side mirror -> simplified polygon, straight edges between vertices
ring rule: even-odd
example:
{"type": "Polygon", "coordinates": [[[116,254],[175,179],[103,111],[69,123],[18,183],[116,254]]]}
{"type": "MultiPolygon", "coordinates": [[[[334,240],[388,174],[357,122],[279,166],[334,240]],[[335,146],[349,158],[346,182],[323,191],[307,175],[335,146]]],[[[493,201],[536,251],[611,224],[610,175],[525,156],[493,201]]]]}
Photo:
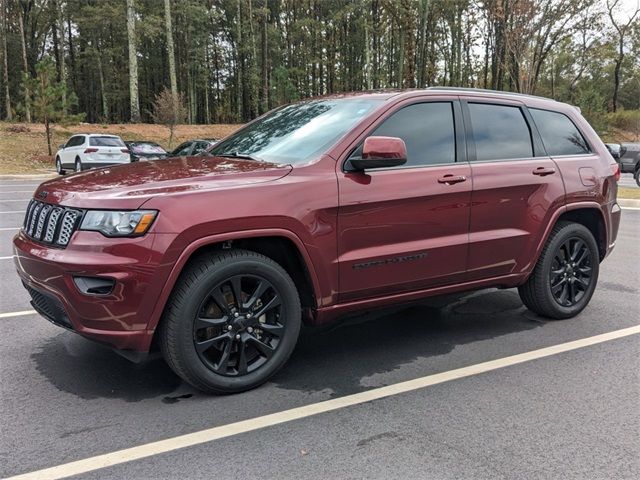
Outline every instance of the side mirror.
{"type": "Polygon", "coordinates": [[[407,152],[405,143],[401,138],[393,137],[373,136],[365,139],[362,151],[362,158],[351,159],[349,162],[351,166],[351,171],[362,171],[366,169],[392,167],[399,166],[405,164],[407,160],[407,152]]]}
{"type": "Polygon", "coordinates": [[[65,144],[60,144],[59,147],[59,149],[63,149],[65,148],[65,144]]]}

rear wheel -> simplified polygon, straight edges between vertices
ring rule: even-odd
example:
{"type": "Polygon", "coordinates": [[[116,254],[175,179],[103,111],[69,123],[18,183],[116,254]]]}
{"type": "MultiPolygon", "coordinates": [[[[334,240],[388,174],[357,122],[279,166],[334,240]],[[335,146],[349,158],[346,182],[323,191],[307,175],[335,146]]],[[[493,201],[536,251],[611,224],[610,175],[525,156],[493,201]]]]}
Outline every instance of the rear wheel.
{"type": "Polygon", "coordinates": [[[640,187],[640,168],[637,168],[634,174],[634,178],[638,186],[640,187]]]}
{"type": "Polygon", "coordinates": [[[56,162],[56,170],[59,175],[65,175],[66,171],[62,168],[62,164],[59,156],[57,156],[56,159],[55,164],[56,162]]]}
{"type": "Polygon", "coordinates": [[[82,172],[83,168],[82,163],[79,157],[76,157],[75,164],[75,171],[78,172],[82,172]]]}
{"type": "Polygon", "coordinates": [[[265,382],[283,366],[295,347],[301,327],[301,310],[299,297],[294,283],[285,270],[272,260],[254,252],[239,250],[230,250],[196,258],[182,275],[173,292],[160,327],[159,337],[162,353],[169,366],[183,379],[198,389],[213,393],[233,393],[251,389],[265,382]]]}
{"type": "Polygon", "coordinates": [[[524,304],[535,313],[553,319],[563,319],[573,317],[582,311],[590,301],[596,286],[599,270],[599,257],[597,244],[591,232],[584,225],[568,222],[560,222],[553,230],[547,242],[532,274],[524,285],[519,287],[519,294],[524,304]]]}

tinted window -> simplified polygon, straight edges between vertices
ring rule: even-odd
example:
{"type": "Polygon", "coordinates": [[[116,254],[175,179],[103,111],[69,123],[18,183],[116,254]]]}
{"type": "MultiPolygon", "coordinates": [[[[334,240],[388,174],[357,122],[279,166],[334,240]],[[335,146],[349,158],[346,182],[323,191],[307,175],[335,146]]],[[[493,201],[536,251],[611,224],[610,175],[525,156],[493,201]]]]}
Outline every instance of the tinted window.
{"type": "Polygon", "coordinates": [[[89,138],[89,142],[90,146],[113,147],[124,147],[125,145],[123,141],[119,137],[101,136],[94,136],[89,138]]]}
{"type": "Polygon", "coordinates": [[[569,155],[590,153],[590,150],[584,138],[570,119],[564,114],[550,111],[534,109],[529,109],[541,136],[546,150],[549,155],[569,155]]]}
{"type": "Polygon", "coordinates": [[[172,153],[172,155],[178,156],[182,156],[189,155],[191,151],[192,142],[186,142],[177,147],[172,153]]]}
{"type": "Polygon", "coordinates": [[[407,161],[406,165],[410,166],[449,163],[455,162],[455,135],[452,105],[449,101],[438,103],[424,103],[407,106],[392,115],[370,135],[375,136],[386,136],[403,138],[407,148],[407,161]]]}
{"type": "Polygon", "coordinates": [[[72,147],[82,145],[84,142],[84,136],[73,136],[68,142],[66,146],[67,147],[72,147]]]}
{"type": "Polygon", "coordinates": [[[474,140],[476,149],[476,157],[477,161],[501,159],[528,158],[533,157],[533,150],[530,131],[520,108],[500,105],[468,103],[470,113],[474,140]]]}
{"type": "Polygon", "coordinates": [[[196,155],[202,152],[210,146],[210,143],[208,142],[197,142],[195,145],[193,154],[196,155]]]}

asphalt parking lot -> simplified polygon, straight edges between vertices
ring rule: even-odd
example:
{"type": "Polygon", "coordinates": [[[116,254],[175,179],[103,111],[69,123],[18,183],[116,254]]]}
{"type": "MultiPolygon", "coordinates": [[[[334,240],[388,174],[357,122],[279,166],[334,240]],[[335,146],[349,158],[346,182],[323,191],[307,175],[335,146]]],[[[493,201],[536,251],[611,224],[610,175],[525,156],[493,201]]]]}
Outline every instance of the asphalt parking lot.
{"type": "Polygon", "coordinates": [[[32,478],[58,478],[81,471],[77,478],[392,478],[619,479],[640,477],[640,301],[638,282],[640,266],[640,210],[624,209],[616,249],[601,267],[599,285],[589,307],[576,318],[558,322],[546,321],[526,311],[514,290],[490,290],[430,300],[419,306],[366,314],[326,331],[306,331],[286,368],[262,388],[234,396],[206,396],[185,385],[160,359],[136,366],[110,351],[52,325],[31,311],[27,296],[14,272],[11,244],[36,181],[0,179],[0,477],[33,472],[32,478]],[[52,473],[43,469],[85,459],[79,471],[67,465],[52,473]],[[398,383],[421,379],[415,388],[399,389],[398,383]],[[185,447],[184,435],[205,430],[185,447]],[[270,413],[282,420],[261,429],[270,413]],[[285,412],[300,407],[296,419],[289,421],[285,412]],[[528,352],[540,352],[515,361],[508,358],[528,352]],[[246,420],[244,434],[231,424],[246,420]],[[105,463],[102,455],[123,450],[105,463]],[[323,404],[336,407],[321,414],[323,404]],[[477,367],[493,360],[491,369],[477,367]]]}

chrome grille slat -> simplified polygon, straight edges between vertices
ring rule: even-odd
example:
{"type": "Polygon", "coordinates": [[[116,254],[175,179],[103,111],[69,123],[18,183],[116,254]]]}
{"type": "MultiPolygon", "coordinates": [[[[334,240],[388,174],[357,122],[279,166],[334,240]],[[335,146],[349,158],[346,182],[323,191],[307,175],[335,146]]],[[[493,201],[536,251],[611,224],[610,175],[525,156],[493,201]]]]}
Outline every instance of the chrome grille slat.
{"type": "Polygon", "coordinates": [[[44,242],[51,243],[53,240],[54,236],[58,223],[59,218],[63,211],[62,208],[57,207],[53,209],[50,215],[44,239],[43,238],[44,242]]]}
{"type": "Polygon", "coordinates": [[[75,224],[78,217],[78,212],[73,210],[69,210],[65,212],[62,218],[62,222],[56,243],[62,246],[66,246],[69,242],[72,234],[74,230],[75,224]]]}
{"type": "Polygon", "coordinates": [[[42,208],[44,204],[37,202],[37,203],[32,213],[29,224],[28,231],[28,235],[32,237],[34,233],[38,216],[40,211],[42,208]]]}
{"type": "Polygon", "coordinates": [[[33,237],[37,239],[41,239],[43,231],[46,218],[52,207],[48,204],[43,206],[38,217],[35,235],[33,237]]]}
{"type": "Polygon", "coordinates": [[[49,204],[32,199],[27,209],[23,226],[23,230],[26,235],[32,239],[63,248],[67,246],[78,226],[78,219],[82,216],[83,212],[79,210],[49,204]]]}

